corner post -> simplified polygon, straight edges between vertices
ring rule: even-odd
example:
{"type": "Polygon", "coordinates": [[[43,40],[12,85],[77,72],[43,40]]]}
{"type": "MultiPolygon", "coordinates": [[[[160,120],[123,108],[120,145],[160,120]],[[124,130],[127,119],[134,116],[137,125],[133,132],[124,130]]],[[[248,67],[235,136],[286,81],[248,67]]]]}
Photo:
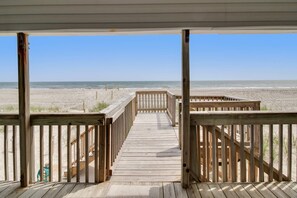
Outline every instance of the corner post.
{"type": "Polygon", "coordinates": [[[19,110],[20,132],[20,163],[21,177],[20,179],[22,187],[26,187],[29,185],[30,175],[30,129],[30,101],[29,68],[29,62],[28,57],[29,59],[28,44],[28,35],[24,33],[17,33],[18,59],[18,80],[19,102],[19,110]]]}
{"type": "Polygon", "coordinates": [[[186,29],[188,30],[182,30],[182,127],[183,135],[182,142],[183,140],[182,147],[182,179],[181,177],[182,186],[185,188],[189,187],[190,183],[190,173],[189,175],[190,169],[190,135],[190,111],[189,107],[190,89],[190,74],[189,63],[190,65],[189,56],[189,44],[190,30],[186,29]]]}

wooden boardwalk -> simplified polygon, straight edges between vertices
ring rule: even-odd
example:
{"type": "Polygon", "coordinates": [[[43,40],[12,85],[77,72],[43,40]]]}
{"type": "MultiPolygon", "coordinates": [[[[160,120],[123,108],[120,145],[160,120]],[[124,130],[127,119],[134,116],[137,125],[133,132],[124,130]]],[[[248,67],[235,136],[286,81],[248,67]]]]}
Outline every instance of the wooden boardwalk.
{"type": "Polygon", "coordinates": [[[161,182],[169,182],[180,181],[181,175],[181,152],[179,148],[178,141],[175,130],[171,125],[171,123],[166,113],[139,113],[136,118],[128,136],[121,150],[114,169],[113,170],[113,176],[111,177],[111,181],[118,181],[161,182]]]}

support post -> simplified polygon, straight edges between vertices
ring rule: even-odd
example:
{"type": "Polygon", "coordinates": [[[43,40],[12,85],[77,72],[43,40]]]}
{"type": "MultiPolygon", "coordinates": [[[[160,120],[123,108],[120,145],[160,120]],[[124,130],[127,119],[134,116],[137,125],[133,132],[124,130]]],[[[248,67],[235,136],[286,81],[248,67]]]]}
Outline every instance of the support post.
{"type": "Polygon", "coordinates": [[[18,57],[18,80],[19,102],[19,109],[20,131],[20,163],[21,177],[20,179],[22,187],[26,187],[29,185],[30,173],[29,167],[30,161],[30,106],[29,101],[30,103],[30,92],[29,77],[28,44],[28,35],[24,33],[17,33],[18,57]]]}
{"type": "Polygon", "coordinates": [[[182,176],[181,180],[183,188],[188,188],[190,184],[190,152],[190,117],[189,105],[190,91],[190,80],[189,59],[189,41],[190,31],[188,30],[182,30],[182,126],[183,136],[182,141],[183,139],[182,148],[182,176]]]}
{"type": "Polygon", "coordinates": [[[99,182],[105,182],[106,180],[106,125],[100,125],[99,136],[99,160],[100,158],[99,165],[99,182]]]}

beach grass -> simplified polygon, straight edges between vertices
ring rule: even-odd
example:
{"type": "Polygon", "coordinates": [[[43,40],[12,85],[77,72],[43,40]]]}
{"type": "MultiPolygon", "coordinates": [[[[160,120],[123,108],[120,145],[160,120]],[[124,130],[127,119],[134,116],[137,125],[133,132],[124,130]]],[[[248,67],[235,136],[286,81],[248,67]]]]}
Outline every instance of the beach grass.
{"type": "Polygon", "coordinates": [[[93,112],[98,112],[108,107],[110,105],[104,102],[98,102],[93,108],[88,111],[93,112]]]}
{"type": "Polygon", "coordinates": [[[262,111],[266,111],[271,110],[265,105],[261,105],[260,111],[261,110],[262,111]]]}
{"type": "Polygon", "coordinates": [[[30,109],[31,112],[60,112],[60,108],[56,106],[45,107],[37,106],[31,106],[30,109]]]}
{"type": "Polygon", "coordinates": [[[0,108],[0,112],[17,112],[18,111],[18,107],[17,107],[13,105],[5,105],[1,107],[0,108]]]}

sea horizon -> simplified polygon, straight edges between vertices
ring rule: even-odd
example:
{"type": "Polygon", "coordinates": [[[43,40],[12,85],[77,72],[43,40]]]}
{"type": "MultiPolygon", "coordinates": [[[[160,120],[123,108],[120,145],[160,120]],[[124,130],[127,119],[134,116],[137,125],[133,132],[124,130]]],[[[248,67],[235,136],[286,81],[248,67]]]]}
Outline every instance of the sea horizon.
{"type": "MultiPolygon", "coordinates": [[[[181,88],[181,81],[51,81],[49,82],[30,82],[30,87],[34,89],[68,89],[83,88],[87,89],[98,88],[105,88],[109,89],[114,88],[159,88],[177,89],[181,88]]],[[[206,80],[201,81],[191,81],[191,88],[297,88],[297,80],[206,80]]],[[[0,82],[0,89],[17,89],[18,85],[18,82],[0,82]]]]}

